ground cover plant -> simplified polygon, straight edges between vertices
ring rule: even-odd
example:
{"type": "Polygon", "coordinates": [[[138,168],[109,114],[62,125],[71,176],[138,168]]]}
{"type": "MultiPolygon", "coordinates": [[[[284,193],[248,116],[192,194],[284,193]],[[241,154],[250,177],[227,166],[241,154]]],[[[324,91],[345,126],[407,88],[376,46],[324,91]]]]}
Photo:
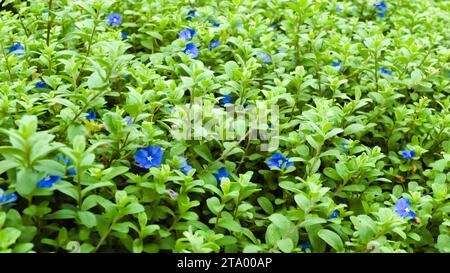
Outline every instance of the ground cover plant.
{"type": "Polygon", "coordinates": [[[0,8],[0,252],[200,252],[450,252],[450,129],[450,81],[449,50],[450,1],[414,0],[383,1],[239,0],[226,1],[112,0],[37,0],[31,1],[5,0],[0,8]],[[267,123],[266,129],[276,132],[277,146],[264,149],[264,139],[250,139],[250,130],[235,139],[206,138],[198,127],[199,139],[179,139],[172,134],[172,126],[184,118],[179,106],[195,106],[198,99],[206,110],[200,121],[213,120],[217,111],[233,105],[251,117],[250,109],[276,108],[276,122],[267,123]]]}

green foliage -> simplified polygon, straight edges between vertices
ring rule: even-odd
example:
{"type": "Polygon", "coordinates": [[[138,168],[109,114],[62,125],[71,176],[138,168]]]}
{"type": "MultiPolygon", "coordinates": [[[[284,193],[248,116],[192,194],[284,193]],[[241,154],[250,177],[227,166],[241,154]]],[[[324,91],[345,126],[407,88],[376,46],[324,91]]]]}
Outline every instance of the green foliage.
{"type": "MultiPolygon", "coordinates": [[[[382,19],[374,5],[377,1],[274,0],[244,1],[143,1],[77,0],[29,1],[3,0],[0,20],[0,252],[195,252],[199,253],[218,252],[450,252],[450,67],[449,12],[448,1],[415,0],[405,1],[385,1],[387,8],[382,19]],[[280,144],[277,150],[294,164],[288,168],[268,168],[268,162],[275,151],[261,151],[262,141],[248,138],[225,140],[211,139],[177,140],[170,134],[172,126],[184,118],[171,110],[173,106],[190,105],[201,97],[205,108],[212,109],[229,93],[235,106],[256,106],[256,100],[279,107],[278,131],[280,144]],[[145,169],[136,162],[137,150],[150,146],[160,146],[164,152],[161,165],[145,169]],[[417,217],[400,217],[394,204],[403,197],[417,217]],[[199,48],[199,56],[192,60],[183,51],[189,41],[199,48]],[[190,41],[179,39],[179,32],[186,28],[195,29],[196,33],[190,41]],[[120,13],[123,22],[116,27],[107,23],[110,13],[120,13]],[[59,177],[49,188],[37,184],[51,177],[59,177]],[[214,175],[223,168],[231,175],[218,181],[214,175]],[[183,156],[192,170],[184,172],[179,156],[183,156]],[[211,39],[218,39],[222,44],[213,50],[209,48],[211,39]],[[24,45],[25,51],[8,52],[16,44],[24,45]],[[197,15],[189,21],[186,14],[194,8],[197,15]],[[270,63],[259,57],[257,53],[267,53],[270,63]],[[415,153],[409,158],[403,154],[404,149],[415,153]],[[17,201],[7,200],[14,192],[18,196],[17,201]],[[217,28],[210,23],[214,17],[220,24],[217,28]]],[[[213,120],[216,114],[211,109],[201,117],[204,123],[213,120]]]]}

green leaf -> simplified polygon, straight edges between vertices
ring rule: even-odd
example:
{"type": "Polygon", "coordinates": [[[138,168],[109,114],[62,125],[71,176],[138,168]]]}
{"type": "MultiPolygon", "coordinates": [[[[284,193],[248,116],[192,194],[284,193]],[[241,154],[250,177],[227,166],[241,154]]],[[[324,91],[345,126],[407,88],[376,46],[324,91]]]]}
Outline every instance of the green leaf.
{"type": "Polygon", "coordinates": [[[287,232],[291,223],[283,214],[276,213],[269,216],[269,220],[283,232],[287,232]]]}
{"type": "Polygon", "coordinates": [[[319,224],[325,223],[328,222],[324,219],[317,217],[313,218],[310,218],[303,221],[300,225],[300,227],[302,227],[309,228],[307,227],[313,226],[319,224]]]}
{"type": "Polygon", "coordinates": [[[109,112],[104,115],[103,116],[102,118],[105,124],[107,130],[113,135],[117,135],[119,132],[121,128],[121,120],[119,120],[119,118],[118,114],[111,112],[109,112]]]}
{"type": "Polygon", "coordinates": [[[33,166],[35,169],[44,173],[48,175],[57,176],[63,176],[65,173],[65,167],[60,163],[56,161],[52,160],[39,160],[37,164],[33,166]]]}
{"type": "Polygon", "coordinates": [[[312,136],[308,135],[306,137],[307,142],[312,146],[310,147],[312,147],[317,151],[319,151],[321,147],[321,146],[312,136]]]}
{"type": "Polygon", "coordinates": [[[359,133],[360,131],[364,130],[366,126],[365,126],[361,124],[352,124],[347,127],[346,127],[344,131],[344,135],[347,135],[359,133]]]}
{"type": "Polygon", "coordinates": [[[144,239],[146,237],[152,235],[156,232],[154,231],[156,231],[160,229],[160,226],[155,224],[147,226],[142,230],[142,235],[144,239]]]}
{"type": "Polygon", "coordinates": [[[339,162],[335,164],[336,171],[338,175],[342,178],[343,181],[348,181],[349,177],[349,172],[344,162],[339,162]]]}
{"type": "Polygon", "coordinates": [[[289,238],[285,238],[287,239],[284,239],[277,241],[277,245],[280,249],[282,252],[287,253],[291,253],[294,247],[292,240],[289,238]]]}
{"type": "Polygon", "coordinates": [[[81,193],[82,193],[82,196],[84,196],[89,192],[95,189],[101,188],[104,187],[113,187],[114,185],[113,183],[109,182],[97,182],[99,183],[95,183],[83,189],[81,193]]]}
{"type": "Polygon", "coordinates": [[[269,199],[263,196],[259,196],[261,197],[258,197],[257,201],[261,208],[268,214],[272,214],[273,212],[273,206],[269,199]]]}
{"type": "Polygon", "coordinates": [[[194,146],[193,148],[195,153],[204,159],[209,162],[211,162],[213,161],[212,156],[207,145],[205,144],[201,144],[203,145],[194,146]]]}
{"type": "Polygon", "coordinates": [[[211,212],[213,212],[214,215],[218,215],[221,212],[224,207],[224,206],[217,197],[212,197],[208,199],[207,200],[207,205],[211,212]]]}
{"type": "Polygon", "coordinates": [[[144,207],[140,204],[136,203],[132,203],[128,205],[122,212],[124,215],[133,214],[134,214],[145,211],[144,207]]]}
{"type": "Polygon", "coordinates": [[[326,176],[334,180],[335,181],[341,181],[341,177],[339,176],[337,172],[334,168],[326,167],[323,172],[326,176]]]}
{"type": "Polygon", "coordinates": [[[218,226],[222,227],[230,231],[235,232],[240,232],[241,230],[241,225],[235,221],[231,218],[225,218],[227,219],[221,218],[219,221],[219,222],[218,226]]]}
{"type": "Polygon", "coordinates": [[[323,229],[318,232],[318,236],[334,249],[337,252],[344,252],[344,248],[343,243],[340,237],[334,232],[326,229],[323,229]]]}
{"type": "Polygon", "coordinates": [[[21,231],[15,228],[9,227],[8,227],[1,230],[0,231],[0,249],[5,249],[14,244],[21,234],[21,231]]]}
{"type": "Polygon", "coordinates": [[[133,248],[133,253],[141,253],[143,250],[143,243],[141,239],[137,238],[133,240],[133,245],[132,250],[133,248]]]}
{"type": "Polygon", "coordinates": [[[129,169],[128,167],[122,166],[118,166],[116,167],[112,167],[107,169],[103,171],[103,174],[102,181],[109,181],[118,176],[122,174],[127,172],[129,169]]]}
{"type": "Polygon", "coordinates": [[[17,176],[17,183],[16,188],[18,193],[22,196],[27,197],[25,196],[30,196],[31,194],[35,189],[38,182],[38,175],[34,170],[30,169],[22,169],[18,171],[17,176]]]}
{"type": "Polygon", "coordinates": [[[120,233],[126,234],[128,233],[130,228],[132,228],[133,224],[129,222],[124,222],[122,223],[114,223],[111,228],[116,231],[120,233]]]}
{"type": "Polygon", "coordinates": [[[296,194],[294,197],[294,199],[296,203],[299,207],[300,208],[305,212],[309,210],[311,205],[310,206],[310,201],[304,194],[300,193],[301,194],[296,194]]]}
{"type": "Polygon", "coordinates": [[[97,220],[96,222],[96,217],[92,212],[86,211],[78,211],[77,215],[78,217],[79,222],[89,228],[96,226],[97,220]]]}
{"type": "Polygon", "coordinates": [[[340,133],[344,131],[343,129],[339,128],[334,128],[325,135],[325,139],[329,139],[340,133]]]}
{"type": "Polygon", "coordinates": [[[0,174],[4,173],[5,172],[10,169],[15,168],[21,165],[17,162],[16,162],[9,160],[2,160],[4,161],[0,161],[0,174]]]}
{"type": "Polygon", "coordinates": [[[359,215],[356,219],[357,222],[358,220],[357,228],[359,236],[361,243],[366,244],[371,240],[373,236],[376,232],[376,224],[369,216],[365,215],[359,215]]]}
{"type": "Polygon", "coordinates": [[[450,253],[450,236],[448,235],[442,234],[438,236],[437,242],[435,245],[438,250],[439,248],[439,252],[442,253],[450,253]]]}
{"type": "Polygon", "coordinates": [[[73,185],[70,183],[64,181],[60,181],[60,182],[54,184],[53,188],[63,193],[68,196],[69,196],[78,202],[79,196],[78,191],[75,185],[73,185]]]}
{"type": "Polygon", "coordinates": [[[56,211],[51,214],[46,215],[45,218],[46,219],[52,220],[53,219],[75,219],[77,216],[77,212],[72,210],[66,209],[62,209],[57,211],[56,211]]]}
{"type": "Polygon", "coordinates": [[[367,188],[365,187],[367,186],[358,184],[355,184],[351,185],[345,186],[341,189],[344,191],[358,192],[362,192],[367,188]]]}

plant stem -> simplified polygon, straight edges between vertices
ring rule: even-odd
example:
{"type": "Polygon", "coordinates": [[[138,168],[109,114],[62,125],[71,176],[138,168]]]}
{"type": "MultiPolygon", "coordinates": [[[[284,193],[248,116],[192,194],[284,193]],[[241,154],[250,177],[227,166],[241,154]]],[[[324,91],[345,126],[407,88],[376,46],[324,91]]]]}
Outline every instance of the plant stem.
{"type": "Polygon", "coordinates": [[[23,28],[25,33],[27,37],[29,37],[29,33],[23,22],[22,17],[19,13],[19,20],[22,27],[23,28]]]}
{"type": "Polygon", "coordinates": [[[78,207],[80,208],[82,200],[81,183],[81,173],[77,168],[77,183],[78,199],[78,207]]]}
{"type": "MultiPolygon", "coordinates": [[[[66,124],[60,132],[58,136],[60,137],[63,136],[63,135],[71,124],[76,121],[76,120],[80,115],[86,111],[89,105],[89,103],[86,103],[83,107],[75,116],[70,123],[66,124]]],[[[104,91],[101,91],[97,93],[90,101],[93,101],[102,94],[103,94],[104,91]]]]}
{"type": "Polygon", "coordinates": [[[300,62],[300,54],[299,37],[299,29],[302,22],[301,21],[301,16],[302,15],[298,14],[296,27],[295,30],[295,37],[294,41],[295,51],[296,64],[298,65],[300,62]]]}
{"type": "Polygon", "coordinates": [[[118,147],[116,153],[111,156],[111,159],[105,167],[105,168],[109,168],[116,159],[116,157],[117,157],[121,158],[120,154],[122,150],[127,144],[129,137],[131,133],[132,132],[128,132],[122,145],[121,144],[120,139],[118,143],[118,147]]]}
{"type": "Polygon", "coordinates": [[[94,35],[96,30],[97,25],[98,13],[96,17],[94,20],[94,26],[93,28],[88,42],[88,46],[85,58],[80,68],[80,72],[77,77],[76,81],[75,81],[78,86],[78,82],[82,72],[85,66],[87,58],[89,57],[91,48],[94,35]]]}
{"type": "Polygon", "coordinates": [[[378,55],[376,51],[375,54],[375,78],[376,88],[376,92],[378,92],[378,55]]]}
{"type": "Polygon", "coordinates": [[[47,27],[47,31],[46,42],[47,46],[49,46],[50,40],[50,34],[52,26],[52,19],[51,12],[53,0],[49,0],[48,3],[48,16],[47,27]]]}
{"type": "Polygon", "coordinates": [[[0,41],[0,44],[3,56],[4,56],[5,61],[9,76],[10,83],[11,81],[12,83],[12,74],[11,69],[9,65],[8,59],[6,53],[5,53],[2,41],[0,41]]]}
{"type": "Polygon", "coordinates": [[[112,226],[115,224],[118,219],[119,218],[114,217],[112,222],[108,229],[108,230],[101,238],[99,242],[95,248],[94,253],[97,252],[100,247],[108,236],[112,230],[112,226]]]}

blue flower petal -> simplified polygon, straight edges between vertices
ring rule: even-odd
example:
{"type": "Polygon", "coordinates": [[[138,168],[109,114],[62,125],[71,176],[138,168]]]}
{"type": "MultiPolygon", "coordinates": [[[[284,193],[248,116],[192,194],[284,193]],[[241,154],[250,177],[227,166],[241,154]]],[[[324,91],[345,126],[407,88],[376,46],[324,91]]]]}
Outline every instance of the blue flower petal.
{"type": "Polygon", "coordinates": [[[98,115],[94,112],[90,110],[87,111],[88,116],[85,118],[88,120],[95,120],[97,116],[98,115]]]}
{"type": "Polygon", "coordinates": [[[109,15],[107,19],[108,19],[108,23],[112,26],[116,26],[121,24],[122,22],[122,18],[120,14],[116,13],[113,13],[109,15]]]}
{"type": "Polygon", "coordinates": [[[188,28],[187,28],[183,30],[179,33],[179,38],[181,39],[185,39],[186,41],[192,39],[194,36],[196,32],[195,30],[188,28]]]}
{"type": "Polygon", "coordinates": [[[212,50],[221,45],[221,42],[219,40],[215,39],[214,39],[210,41],[210,50],[212,50]]]}
{"type": "Polygon", "coordinates": [[[269,168],[274,168],[286,170],[288,168],[294,165],[293,162],[291,162],[280,153],[278,152],[274,154],[273,154],[271,158],[268,160],[267,164],[269,168]]]}
{"type": "Polygon", "coordinates": [[[37,187],[42,188],[51,188],[55,182],[61,180],[61,176],[53,176],[47,175],[37,183],[37,187]]]}
{"type": "Polygon", "coordinates": [[[163,151],[161,147],[159,146],[147,146],[149,147],[139,149],[135,154],[135,160],[138,165],[142,168],[149,169],[152,167],[158,167],[161,165],[163,157],[163,151]]]}
{"type": "Polygon", "coordinates": [[[226,94],[228,95],[224,95],[222,99],[220,99],[220,103],[224,105],[227,104],[229,104],[233,103],[233,98],[232,100],[231,94],[226,94]]]}
{"type": "Polygon", "coordinates": [[[257,58],[262,60],[264,63],[268,63],[271,62],[271,58],[267,54],[263,52],[260,52],[256,54],[256,56],[257,58]]]}
{"type": "Polygon", "coordinates": [[[223,178],[227,178],[231,176],[226,169],[226,168],[223,167],[219,169],[214,175],[218,183],[220,184],[220,183],[223,178]]]}
{"type": "Polygon", "coordinates": [[[24,55],[22,51],[26,50],[25,49],[25,47],[19,43],[15,44],[11,47],[10,47],[8,52],[11,53],[17,51],[19,51],[13,54],[16,56],[22,56],[24,55]]]}
{"type": "Polygon", "coordinates": [[[394,209],[395,211],[400,217],[405,218],[410,217],[415,218],[416,216],[416,214],[412,211],[410,209],[411,204],[409,200],[407,198],[403,198],[403,197],[396,201],[394,209]]]}
{"type": "Polygon", "coordinates": [[[183,51],[183,53],[184,53],[190,57],[191,59],[195,59],[199,54],[199,52],[196,46],[192,43],[188,43],[183,51]]]}

